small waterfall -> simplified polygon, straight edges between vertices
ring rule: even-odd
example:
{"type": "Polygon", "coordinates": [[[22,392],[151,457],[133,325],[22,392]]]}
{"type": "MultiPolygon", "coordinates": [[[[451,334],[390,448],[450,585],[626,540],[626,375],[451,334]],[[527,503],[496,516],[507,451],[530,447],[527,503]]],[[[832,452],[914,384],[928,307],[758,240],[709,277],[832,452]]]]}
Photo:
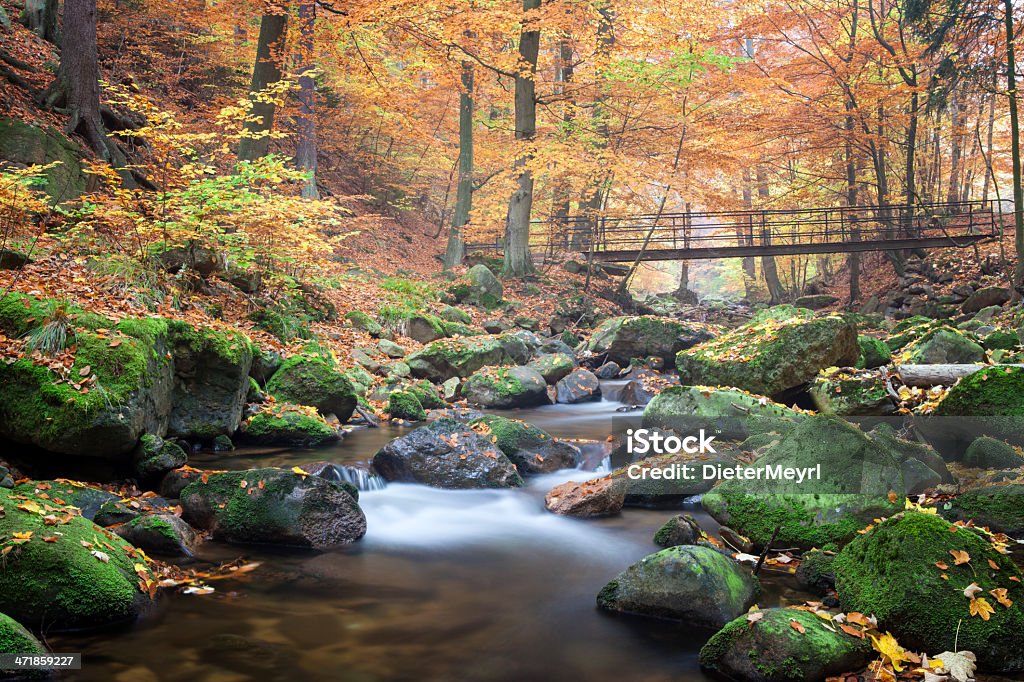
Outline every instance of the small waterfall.
{"type": "Polygon", "coordinates": [[[602,459],[600,464],[593,470],[595,474],[596,473],[604,474],[612,472],[612,463],[611,456],[607,455],[602,459]]]}
{"type": "Polygon", "coordinates": [[[316,474],[324,479],[347,482],[351,484],[361,491],[381,490],[387,486],[384,478],[361,468],[333,463],[316,474]]]}

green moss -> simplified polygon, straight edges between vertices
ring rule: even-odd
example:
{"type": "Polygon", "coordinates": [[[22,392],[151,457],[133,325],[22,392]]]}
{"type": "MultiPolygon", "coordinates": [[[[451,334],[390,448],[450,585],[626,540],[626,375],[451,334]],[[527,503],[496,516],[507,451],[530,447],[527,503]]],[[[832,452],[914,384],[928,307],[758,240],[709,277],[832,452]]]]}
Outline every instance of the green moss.
{"type": "Polygon", "coordinates": [[[375,336],[380,334],[383,331],[381,326],[366,313],[358,310],[354,310],[346,313],[345,318],[351,322],[353,326],[375,336]]]}
{"type": "Polygon", "coordinates": [[[966,466],[993,469],[1003,468],[1008,469],[1024,466],[1024,459],[1013,446],[1001,440],[987,436],[983,436],[974,440],[968,447],[964,455],[963,461],[966,466]]]}
{"type": "Polygon", "coordinates": [[[338,436],[334,429],[320,416],[298,406],[279,402],[270,409],[258,413],[252,417],[243,425],[242,434],[246,439],[259,443],[272,444],[285,444],[303,447],[313,447],[338,440],[338,436]]]}
{"type": "Polygon", "coordinates": [[[147,579],[154,579],[142,562],[128,555],[136,551],[127,542],[50,500],[31,498],[27,501],[13,498],[12,492],[0,489],[0,505],[6,510],[0,520],[0,539],[13,549],[5,558],[4,570],[0,572],[0,609],[21,622],[45,624],[57,630],[103,625],[132,620],[151,600],[139,590],[138,565],[147,579]],[[19,543],[12,539],[15,532],[33,534],[29,542],[19,543]],[[65,522],[47,526],[44,516],[52,514],[65,522]],[[107,561],[92,555],[94,551],[102,552],[107,561]],[[42,537],[57,537],[54,543],[44,542],[42,537]]]}
{"type": "Polygon", "coordinates": [[[323,358],[309,355],[296,355],[287,359],[267,383],[267,391],[280,401],[315,407],[323,414],[334,413],[343,423],[350,417],[355,407],[356,401],[355,393],[351,382],[334,366],[333,362],[323,358]]]}
{"type": "Polygon", "coordinates": [[[420,380],[408,387],[407,390],[415,396],[424,409],[440,409],[446,407],[446,404],[439,394],[435,385],[426,380],[420,380]]]}
{"type": "Polygon", "coordinates": [[[1024,614],[1019,605],[1024,597],[1024,587],[1008,578],[1021,576],[1010,558],[995,551],[986,539],[973,529],[954,527],[938,516],[919,512],[908,512],[881,522],[869,532],[853,539],[834,560],[837,590],[844,610],[875,614],[881,628],[891,630],[904,647],[926,651],[967,650],[975,652],[982,668],[1000,669],[999,662],[1006,658],[1016,659],[1018,671],[1024,663],[1019,638],[1024,626],[1024,614]],[[988,598],[996,610],[988,621],[971,615],[963,590],[974,582],[984,590],[977,596],[988,598]],[[1014,606],[1007,608],[995,602],[986,592],[997,588],[1006,588],[1014,606]],[[969,562],[956,565],[950,551],[964,551],[971,557],[969,562]],[[936,568],[936,562],[943,562],[948,568],[936,568]],[[996,569],[990,568],[988,561],[995,563],[996,569]]]}
{"type": "Polygon", "coordinates": [[[856,364],[856,367],[861,369],[879,367],[887,364],[891,359],[891,352],[888,346],[882,341],[876,338],[864,335],[859,335],[857,340],[860,351],[860,355],[856,364]]]}
{"type": "Polygon", "coordinates": [[[1008,366],[990,366],[963,378],[954,386],[936,408],[934,414],[944,416],[1024,416],[1024,368],[1008,366]]]}
{"type": "Polygon", "coordinates": [[[426,413],[417,396],[412,391],[395,391],[390,394],[387,407],[387,411],[393,419],[397,419],[411,421],[421,421],[426,419],[426,413]]]}
{"type": "Polygon", "coordinates": [[[215,355],[223,360],[226,364],[237,365],[244,363],[247,359],[259,354],[259,350],[246,335],[237,330],[221,330],[209,328],[197,328],[186,322],[172,319],[167,325],[172,344],[185,346],[195,354],[203,353],[215,355]]]}

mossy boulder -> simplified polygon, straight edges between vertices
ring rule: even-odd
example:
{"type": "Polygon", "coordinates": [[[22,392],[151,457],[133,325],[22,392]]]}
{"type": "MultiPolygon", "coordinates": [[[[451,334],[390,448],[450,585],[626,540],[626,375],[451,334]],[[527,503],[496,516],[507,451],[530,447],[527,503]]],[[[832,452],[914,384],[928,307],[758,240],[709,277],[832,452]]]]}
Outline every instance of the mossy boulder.
{"type": "Polygon", "coordinates": [[[863,335],[859,335],[857,341],[860,354],[855,367],[862,369],[870,369],[883,366],[889,363],[891,359],[891,352],[889,348],[882,340],[869,336],[863,335]]]}
{"type": "Polygon", "coordinates": [[[935,407],[931,414],[935,417],[959,417],[959,419],[923,419],[922,425],[930,435],[951,439],[965,446],[979,436],[984,435],[1018,444],[1024,443],[1024,367],[994,365],[981,370],[959,380],[935,407]]]}
{"type": "Polygon", "coordinates": [[[748,323],[752,325],[757,325],[767,321],[775,321],[780,322],[794,320],[803,320],[812,319],[815,315],[814,311],[808,308],[800,307],[790,304],[783,304],[766,308],[756,312],[748,323]]]}
{"type": "Polygon", "coordinates": [[[890,334],[885,340],[886,345],[892,353],[899,351],[908,345],[924,336],[933,329],[944,326],[943,322],[922,316],[913,316],[895,325],[890,334]]]}
{"type": "Polygon", "coordinates": [[[404,317],[398,325],[398,332],[420,343],[427,343],[450,336],[442,319],[432,314],[423,312],[416,312],[404,317]]]}
{"type": "Polygon", "coordinates": [[[954,526],[937,515],[918,512],[907,512],[883,521],[865,534],[856,536],[839,554],[833,564],[840,603],[844,610],[872,614],[877,617],[880,629],[891,631],[905,648],[918,651],[974,651],[980,670],[995,672],[1018,672],[1024,669],[1024,613],[1020,605],[1024,599],[1024,587],[1009,578],[1022,579],[1020,572],[1009,557],[997,551],[978,530],[954,526]],[[975,596],[990,603],[994,611],[987,620],[970,614],[970,600],[963,592],[974,583],[982,589],[975,596]],[[1014,604],[1007,609],[990,592],[1001,588],[1014,604]],[[952,552],[964,552],[970,561],[957,565],[952,552]]]}
{"type": "Polygon", "coordinates": [[[354,328],[359,329],[375,337],[379,336],[383,331],[382,326],[368,314],[362,311],[354,310],[345,314],[345,318],[354,328]]]}
{"type": "Polygon", "coordinates": [[[700,546],[678,546],[665,549],[642,559],[625,570],[603,588],[597,596],[597,606],[607,610],[677,620],[699,627],[719,628],[746,611],[754,604],[759,592],[759,581],[749,571],[727,556],[711,548],[700,546]]]}
{"type": "Polygon", "coordinates": [[[796,573],[797,582],[805,589],[815,594],[825,595],[834,590],[835,584],[835,577],[832,565],[836,556],[834,551],[826,552],[819,549],[814,549],[803,554],[796,573]]]}
{"type": "Polygon", "coordinates": [[[1001,532],[1017,539],[1024,538],[1024,484],[1015,484],[987,486],[970,490],[943,504],[939,509],[944,518],[953,521],[973,521],[975,526],[988,528],[994,532],[1001,532]]]}
{"type": "Polygon", "coordinates": [[[1017,332],[1010,330],[997,328],[984,335],[981,342],[986,350],[996,350],[1013,351],[1018,349],[1021,344],[1020,339],[1017,332]]]}
{"type": "Polygon", "coordinates": [[[451,489],[520,487],[523,482],[514,465],[491,439],[450,418],[441,418],[393,440],[375,454],[373,461],[374,470],[389,481],[420,483],[434,487],[451,489]]]}
{"type": "MultiPolygon", "coordinates": [[[[167,357],[167,324],[162,320],[125,320],[119,324],[95,316],[76,322],[109,331],[98,332],[85,328],[76,328],[73,338],[76,349],[73,365],[62,373],[50,369],[43,360],[37,364],[28,358],[0,364],[0,433],[11,440],[61,454],[119,459],[133,451],[144,433],[162,434],[166,432],[170,412],[173,381],[173,364],[167,357]]],[[[0,304],[0,326],[9,334],[18,336],[38,330],[46,315],[45,310],[36,299],[10,294],[0,304]]]]}
{"type": "Polygon", "coordinates": [[[779,528],[776,540],[781,546],[807,548],[848,540],[875,518],[892,514],[901,509],[905,483],[897,455],[883,445],[870,439],[857,428],[835,417],[810,417],[802,422],[762,455],[752,466],[768,471],[768,466],[820,471],[820,477],[802,481],[761,478],[749,480],[724,480],[703,497],[704,510],[719,522],[750,538],[758,546],[764,546],[779,528]]]}
{"type": "Polygon", "coordinates": [[[491,309],[501,302],[503,295],[503,287],[500,281],[486,265],[479,263],[468,269],[466,276],[469,286],[466,298],[462,299],[491,309]]]}
{"type": "Polygon", "coordinates": [[[485,366],[522,365],[529,360],[530,350],[524,341],[513,334],[504,334],[440,340],[429,344],[424,348],[410,355],[406,359],[414,376],[427,379],[435,383],[441,383],[453,377],[466,378],[485,366]]]}
{"type": "Polygon", "coordinates": [[[5,510],[0,517],[0,536],[3,547],[13,547],[5,556],[0,578],[0,611],[29,627],[57,631],[99,627],[131,622],[147,611],[152,602],[147,586],[154,576],[129,543],[79,515],[75,509],[57,504],[53,499],[47,500],[0,488],[0,506],[5,510]],[[46,520],[47,516],[54,516],[56,524],[46,520]],[[43,538],[57,538],[49,542],[43,538]]]}
{"type": "Polygon", "coordinates": [[[410,391],[395,391],[390,394],[386,409],[392,419],[411,421],[422,421],[426,419],[426,413],[416,394],[410,391]]]}
{"type": "MultiPolygon", "coordinates": [[[[715,484],[715,479],[703,477],[703,465],[734,465],[737,453],[727,448],[726,444],[715,441],[712,445],[719,451],[715,453],[677,453],[652,455],[613,470],[609,475],[612,479],[621,481],[625,487],[625,502],[627,506],[654,508],[678,508],[690,498],[708,492],[715,484]],[[651,478],[651,470],[671,471],[677,465],[694,467],[692,478],[651,478]]],[[[617,453],[612,454],[613,461],[618,460],[617,453]]]]}
{"type": "MultiPolygon", "coordinates": [[[[10,617],[0,613],[0,654],[47,655],[49,651],[31,632],[10,617]]],[[[24,680],[47,679],[52,676],[46,671],[17,671],[0,669],[0,680],[10,680],[19,679],[24,680]]]]}
{"type": "Polygon", "coordinates": [[[985,351],[980,345],[969,339],[960,332],[949,327],[943,326],[931,329],[902,349],[899,356],[900,362],[904,364],[967,364],[981,362],[985,357],[985,351]]]}
{"type": "Polygon", "coordinates": [[[339,434],[314,408],[286,403],[276,403],[252,416],[242,427],[239,433],[240,438],[251,443],[269,445],[282,445],[298,447],[317,447],[339,441],[339,434]]]}
{"type": "Polygon", "coordinates": [[[655,534],[653,538],[654,543],[662,547],[670,547],[697,544],[702,537],[703,532],[692,515],[688,514],[681,514],[672,517],[661,526],[655,534]]]}
{"type": "Polygon", "coordinates": [[[577,366],[575,359],[569,354],[559,352],[539,356],[530,362],[527,366],[539,372],[548,384],[552,385],[556,384],[562,379],[571,373],[577,366]]]}
{"type": "Polygon", "coordinates": [[[47,500],[52,500],[54,504],[73,507],[79,510],[80,515],[89,520],[93,520],[104,504],[122,501],[121,497],[102,488],[74,481],[60,479],[58,480],[38,480],[20,483],[13,489],[15,493],[37,497],[47,500]]]}
{"type": "Polygon", "coordinates": [[[872,648],[866,640],[848,634],[809,611],[790,608],[773,608],[756,611],[757,620],[752,621],[745,615],[730,622],[710,639],[700,652],[699,661],[703,668],[725,678],[747,682],[800,682],[822,680],[847,672],[855,672],[861,669],[874,657],[872,648]]]}
{"type": "Polygon", "coordinates": [[[773,395],[810,381],[823,369],[835,366],[853,366],[860,355],[855,326],[838,314],[810,319],[769,320],[756,324],[750,324],[678,353],[675,362],[681,381],[685,383],[736,387],[764,395],[773,395]]]}
{"type": "Polygon", "coordinates": [[[195,546],[199,540],[199,534],[182,519],[172,513],[161,513],[139,516],[114,529],[116,533],[134,546],[139,548],[150,554],[166,557],[191,557],[195,546]]]}
{"type": "Polygon", "coordinates": [[[733,438],[742,439],[754,433],[789,430],[808,415],[773,402],[762,396],[754,395],[738,389],[697,386],[669,386],[656,395],[644,409],[642,424],[644,428],[659,428],[685,434],[697,433],[701,429],[714,433],[721,439],[733,438]]]}
{"type": "Polygon", "coordinates": [[[803,308],[813,310],[820,310],[836,304],[840,299],[835,296],[827,294],[815,294],[802,296],[796,299],[793,305],[798,308],[803,308]]]}
{"type": "Polygon", "coordinates": [[[882,416],[895,413],[896,407],[889,395],[884,370],[855,370],[847,368],[829,368],[821,372],[814,380],[809,391],[812,401],[819,412],[826,414],[849,416],[875,415],[882,416]]]}
{"type": "Polygon", "coordinates": [[[186,464],[188,460],[187,453],[176,443],[152,434],[143,434],[134,455],[133,474],[141,480],[152,480],[186,464]]]}
{"type": "Polygon", "coordinates": [[[578,368],[557,382],[555,389],[556,402],[566,404],[573,404],[600,400],[602,394],[600,382],[594,374],[586,369],[578,368]]]}
{"type": "Polygon", "coordinates": [[[180,494],[184,520],[194,527],[210,531],[215,539],[242,544],[266,544],[317,549],[350,544],[360,539],[366,533],[366,519],[356,500],[353,487],[314,476],[273,468],[264,468],[244,471],[211,473],[188,485],[180,494]]]}
{"type": "Polygon", "coordinates": [[[171,435],[193,439],[210,440],[219,435],[231,435],[238,428],[249,389],[249,374],[255,349],[248,337],[236,330],[199,329],[181,321],[172,320],[168,323],[170,351],[173,355],[174,371],[174,388],[172,396],[172,408],[167,432],[171,435]]]}
{"type": "Polygon", "coordinates": [[[406,390],[415,395],[423,408],[427,410],[445,408],[447,404],[441,394],[439,388],[429,381],[425,380],[420,380],[409,385],[406,390]]]}
{"type": "Polygon", "coordinates": [[[546,432],[526,422],[495,415],[489,415],[470,421],[470,426],[483,436],[492,436],[496,445],[516,467],[521,474],[538,474],[576,467],[581,457],[580,449],[570,443],[555,439],[546,432]]]}
{"type": "Polygon", "coordinates": [[[296,355],[287,359],[267,383],[267,391],[280,401],[315,407],[322,415],[333,414],[343,423],[349,419],[355,409],[357,401],[353,386],[345,374],[338,370],[331,360],[315,355],[296,355]]]}
{"type": "Polygon", "coordinates": [[[1004,441],[985,436],[976,439],[968,446],[963,458],[963,462],[966,466],[987,469],[1012,469],[1024,466],[1024,457],[1012,446],[1004,441]]]}
{"type": "Polygon", "coordinates": [[[549,402],[546,382],[539,372],[531,368],[523,366],[510,368],[498,367],[485,367],[468,378],[462,386],[461,393],[469,403],[483,407],[503,409],[541,405],[549,402]]]}
{"type": "Polygon", "coordinates": [[[650,316],[627,316],[607,319],[593,332],[586,349],[595,355],[605,355],[607,360],[627,366],[633,358],[659,357],[670,366],[679,351],[715,337],[721,330],[715,326],[694,322],[686,322],[664,317],[650,316]]]}

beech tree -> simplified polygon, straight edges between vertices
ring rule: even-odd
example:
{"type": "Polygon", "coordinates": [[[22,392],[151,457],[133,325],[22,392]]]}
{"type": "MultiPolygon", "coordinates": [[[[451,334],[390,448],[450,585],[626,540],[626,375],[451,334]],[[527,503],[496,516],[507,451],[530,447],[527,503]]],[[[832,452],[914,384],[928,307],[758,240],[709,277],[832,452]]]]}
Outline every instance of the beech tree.
{"type": "Polygon", "coordinates": [[[269,151],[270,134],[273,129],[276,106],[275,102],[263,94],[268,87],[282,79],[283,50],[286,37],[288,12],[286,7],[268,5],[261,19],[257,50],[250,87],[250,96],[252,103],[249,120],[245,124],[243,136],[238,147],[238,161],[251,161],[266,155],[269,151]]]}

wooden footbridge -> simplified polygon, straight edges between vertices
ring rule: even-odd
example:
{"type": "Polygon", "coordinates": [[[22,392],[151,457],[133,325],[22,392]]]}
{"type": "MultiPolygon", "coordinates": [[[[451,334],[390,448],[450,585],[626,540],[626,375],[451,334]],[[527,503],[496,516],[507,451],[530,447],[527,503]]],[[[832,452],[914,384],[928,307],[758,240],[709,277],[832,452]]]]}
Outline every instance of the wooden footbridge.
{"type": "MultiPolygon", "coordinates": [[[[918,204],[911,210],[904,206],[876,206],[775,210],[669,213],[610,216],[572,216],[534,222],[530,246],[542,260],[559,260],[579,252],[598,262],[621,262],[736,258],[773,255],[843,253],[970,246],[999,235],[1003,215],[997,201],[970,201],[966,202],[918,204]]],[[[466,244],[466,251],[504,251],[501,240],[491,243],[466,244]]]]}

